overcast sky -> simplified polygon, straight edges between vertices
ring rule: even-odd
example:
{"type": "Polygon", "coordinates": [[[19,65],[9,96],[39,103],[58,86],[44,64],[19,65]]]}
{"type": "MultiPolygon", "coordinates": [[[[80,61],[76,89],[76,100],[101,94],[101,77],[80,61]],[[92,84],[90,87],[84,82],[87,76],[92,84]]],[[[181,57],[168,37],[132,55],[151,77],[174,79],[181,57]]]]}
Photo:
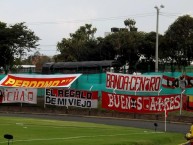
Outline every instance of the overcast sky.
{"type": "Polygon", "coordinates": [[[160,7],[161,3],[165,8],[160,9],[159,22],[159,33],[163,34],[174,21],[180,16],[187,14],[193,16],[193,0],[0,0],[0,21],[8,24],[13,24],[23,22],[25,22],[29,29],[35,32],[36,35],[40,37],[41,41],[39,41],[40,47],[40,53],[51,56],[57,54],[56,47],[57,42],[59,42],[64,38],[69,38],[69,33],[74,33],[79,27],[84,25],[87,23],[97,28],[96,37],[100,36],[104,37],[104,32],[110,32],[111,27],[116,27],[123,28],[125,19],[131,18],[135,20],[138,31],[142,31],[147,32],[156,31],[156,9],[153,7],[157,6],[160,7]]]}

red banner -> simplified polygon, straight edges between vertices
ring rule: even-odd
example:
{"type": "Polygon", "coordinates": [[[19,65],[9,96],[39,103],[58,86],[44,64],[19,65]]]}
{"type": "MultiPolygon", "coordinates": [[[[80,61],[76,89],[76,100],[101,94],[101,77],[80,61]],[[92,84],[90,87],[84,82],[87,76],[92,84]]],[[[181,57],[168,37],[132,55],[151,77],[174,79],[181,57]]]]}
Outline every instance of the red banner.
{"type": "Polygon", "coordinates": [[[179,87],[179,82],[178,78],[167,76],[163,75],[162,82],[162,86],[165,88],[169,88],[173,89],[177,87],[179,87]]]}
{"type": "Polygon", "coordinates": [[[133,95],[117,94],[110,93],[106,92],[102,92],[102,108],[108,109],[111,110],[115,110],[121,112],[143,113],[161,113],[165,111],[165,110],[170,111],[179,110],[180,108],[180,104],[181,96],[179,95],[174,94],[174,95],[155,96],[137,96],[133,95]]]}
{"type": "Polygon", "coordinates": [[[193,77],[185,75],[181,76],[177,78],[169,76],[167,76],[163,75],[162,84],[163,87],[166,88],[174,89],[175,88],[181,88],[183,89],[188,88],[192,88],[193,86],[193,77]]]}
{"type": "Polygon", "coordinates": [[[108,71],[106,78],[106,88],[110,89],[114,89],[126,91],[130,91],[147,92],[158,92],[160,89],[162,77],[161,75],[152,75],[154,76],[146,75],[132,75],[116,73],[109,73],[108,71]]]}
{"type": "Polygon", "coordinates": [[[57,87],[68,87],[81,75],[79,74],[60,75],[27,75],[21,74],[23,75],[8,75],[3,79],[0,82],[0,86],[9,87],[18,87],[35,88],[40,88],[57,87]]]}

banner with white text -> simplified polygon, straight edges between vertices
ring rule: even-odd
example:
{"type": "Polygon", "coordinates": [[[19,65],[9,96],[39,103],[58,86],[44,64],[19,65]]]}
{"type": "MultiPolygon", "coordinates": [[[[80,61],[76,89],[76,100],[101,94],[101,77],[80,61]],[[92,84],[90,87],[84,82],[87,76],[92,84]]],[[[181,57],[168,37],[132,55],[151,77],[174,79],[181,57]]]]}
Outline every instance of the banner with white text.
{"type": "Polygon", "coordinates": [[[140,113],[163,113],[165,110],[170,111],[179,110],[180,108],[180,106],[181,96],[177,94],[172,95],[156,96],[137,96],[133,95],[117,94],[105,92],[102,92],[102,108],[110,110],[113,110],[121,112],[140,113]]]}
{"type": "Polygon", "coordinates": [[[98,91],[89,91],[77,90],[61,88],[46,88],[45,91],[45,104],[49,105],[62,106],[71,106],[83,108],[97,108],[98,106],[98,91]]]}
{"type": "Polygon", "coordinates": [[[9,74],[0,81],[0,86],[9,87],[17,87],[34,88],[38,88],[55,87],[68,87],[82,74],[71,74],[53,75],[36,75],[18,74],[9,74]]]}
{"type": "Polygon", "coordinates": [[[0,99],[1,97],[0,102],[3,103],[22,103],[37,104],[37,89],[27,88],[1,88],[0,91],[0,99]]]}
{"type": "Polygon", "coordinates": [[[107,72],[106,75],[106,88],[111,89],[113,89],[125,91],[130,91],[147,92],[158,92],[160,89],[162,78],[162,76],[160,75],[133,75],[117,73],[113,73],[107,72]]]}

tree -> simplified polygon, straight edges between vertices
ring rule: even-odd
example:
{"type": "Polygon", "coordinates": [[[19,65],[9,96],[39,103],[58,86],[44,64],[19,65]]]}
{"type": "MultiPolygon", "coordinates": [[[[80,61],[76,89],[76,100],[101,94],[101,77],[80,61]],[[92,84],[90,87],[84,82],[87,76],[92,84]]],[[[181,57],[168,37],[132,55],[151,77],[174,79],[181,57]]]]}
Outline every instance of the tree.
{"type": "Polygon", "coordinates": [[[146,59],[147,60],[153,59],[155,56],[155,48],[156,34],[155,32],[151,32],[149,33],[145,33],[144,35],[144,39],[142,41],[142,45],[140,50],[139,48],[139,53],[143,55],[144,55],[144,56],[146,59]]]}
{"type": "Polygon", "coordinates": [[[8,67],[6,66],[12,67],[16,58],[20,58],[20,63],[21,61],[21,59],[25,54],[38,46],[36,43],[38,42],[39,38],[30,30],[23,24],[25,23],[18,23],[14,25],[12,25],[8,27],[6,23],[0,22],[0,56],[1,54],[0,61],[0,66],[1,66],[5,69],[8,67]]]}
{"type": "Polygon", "coordinates": [[[80,61],[90,60],[94,60],[98,59],[96,57],[98,53],[99,55],[99,50],[97,50],[98,41],[94,38],[94,34],[95,34],[97,29],[96,28],[92,28],[92,25],[90,24],[85,24],[85,26],[81,26],[75,33],[71,33],[70,36],[70,38],[63,38],[61,42],[58,42],[57,46],[58,52],[59,50],[61,54],[55,56],[55,60],[66,61],[80,61]]]}
{"type": "Polygon", "coordinates": [[[190,15],[179,16],[178,18],[174,23],[170,25],[164,36],[165,49],[161,49],[165,52],[166,52],[168,60],[169,60],[170,57],[171,63],[176,63],[179,67],[182,66],[186,66],[190,64],[190,63],[193,59],[193,19],[190,15]]]}
{"type": "MultiPolygon", "coordinates": [[[[121,31],[114,33],[106,37],[105,36],[104,44],[109,44],[104,46],[108,46],[109,47],[105,48],[107,50],[111,50],[106,54],[110,53],[109,55],[114,58],[116,57],[121,63],[122,65],[126,63],[127,62],[129,62],[130,66],[132,66],[134,67],[137,63],[139,59],[140,56],[139,52],[140,47],[141,48],[142,43],[141,43],[144,36],[145,35],[141,32],[129,31],[121,31]]],[[[101,49],[104,51],[104,47],[101,49]]]]}
{"type": "Polygon", "coordinates": [[[9,27],[8,29],[6,23],[0,22],[0,56],[1,54],[0,61],[0,66],[4,68],[5,69],[7,68],[5,67],[13,63],[14,59],[14,51],[10,48],[12,47],[10,47],[13,42],[12,41],[10,38],[11,38],[11,33],[9,27]]]}
{"type": "Polygon", "coordinates": [[[104,38],[100,38],[98,39],[99,43],[98,42],[99,51],[99,55],[98,55],[100,58],[100,60],[114,60],[116,55],[116,49],[113,43],[113,40],[116,40],[112,38],[112,35],[110,35],[104,38]]]}
{"type": "Polygon", "coordinates": [[[137,31],[137,28],[135,27],[136,21],[133,19],[126,19],[124,22],[125,26],[129,28],[127,29],[130,31],[137,31]]]}
{"type": "Polygon", "coordinates": [[[37,42],[40,40],[38,36],[36,36],[34,32],[29,29],[28,28],[28,27],[24,25],[26,23],[18,23],[14,25],[9,26],[11,31],[13,44],[12,43],[12,48],[14,51],[15,55],[18,55],[16,56],[21,57],[27,53],[25,52],[29,52],[33,49],[36,49],[38,45],[37,42]]]}

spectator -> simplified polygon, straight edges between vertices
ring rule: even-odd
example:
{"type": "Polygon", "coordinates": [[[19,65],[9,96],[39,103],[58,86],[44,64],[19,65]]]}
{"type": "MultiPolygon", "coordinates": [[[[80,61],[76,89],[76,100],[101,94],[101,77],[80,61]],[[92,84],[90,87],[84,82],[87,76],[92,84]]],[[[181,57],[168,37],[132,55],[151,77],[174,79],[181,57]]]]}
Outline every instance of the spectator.
{"type": "Polygon", "coordinates": [[[186,81],[184,76],[181,76],[179,81],[179,85],[182,90],[184,90],[186,85],[186,81]]]}

